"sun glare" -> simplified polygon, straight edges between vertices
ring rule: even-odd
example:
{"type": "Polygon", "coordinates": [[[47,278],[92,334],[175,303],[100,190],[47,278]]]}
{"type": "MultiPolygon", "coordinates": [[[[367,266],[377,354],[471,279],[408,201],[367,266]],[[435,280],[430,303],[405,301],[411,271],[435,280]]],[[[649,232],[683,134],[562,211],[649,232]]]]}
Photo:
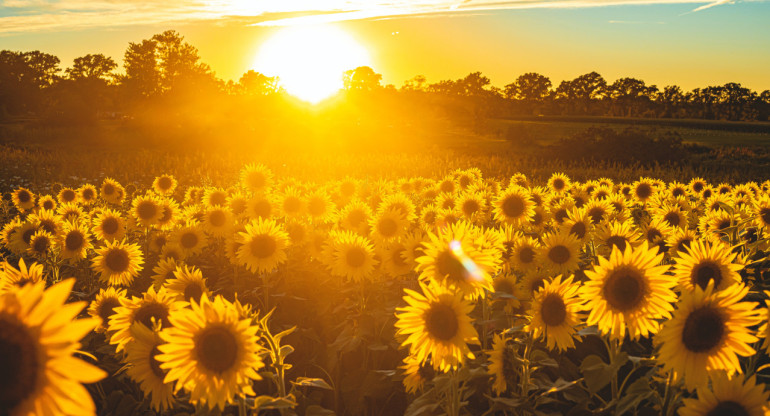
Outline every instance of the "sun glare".
{"type": "Polygon", "coordinates": [[[269,76],[278,76],[282,87],[289,93],[305,101],[316,103],[336,93],[343,85],[342,78],[343,72],[361,66],[371,66],[369,54],[367,50],[347,33],[337,27],[320,25],[322,26],[295,26],[284,29],[267,40],[261,47],[254,63],[255,70],[269,76]]]}

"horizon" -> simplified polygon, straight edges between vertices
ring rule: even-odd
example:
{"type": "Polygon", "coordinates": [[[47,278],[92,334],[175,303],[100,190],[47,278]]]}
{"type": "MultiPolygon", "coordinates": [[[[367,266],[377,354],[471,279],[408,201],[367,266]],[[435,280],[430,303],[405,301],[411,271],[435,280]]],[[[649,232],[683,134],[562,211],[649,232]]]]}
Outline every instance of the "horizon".
{"type": "Polygon", "coordinates": [[[197,49],[201,58],[221,79],[237,81],[247,70],[255,70],[255,60],[263,44],[280,30],[306,23],[311,17],[322,26],[336,26],[365,48],[371,57],[370,67],[383,75],[383,83],[398,86],[418,75],[424,75],[429,83],[447,79],[458,79],[477,71],[490,78],[492,86],[502,87],[526,72],[537,72],[550,78],[555,88],[562,81],[595,71],[610,82],[621,77],[633,77],[659,87],[678,84],[685,90],[734,82],[756,91],[770,89],[770,74],[762,69],[770,66],[770,54],[759,52],[770,50],[770,28],[762,24],[770,14],[770,6],[765,2],[666,2],[662,4],[633,4],[617,1],[602,7],[595,3],[567,8],[548,7],[513,9],[509,2],[507,7],[481,6],[398,14],[398,9],[387,9],[368,17],[364,10],[339,13],[298,10],[277,15],[266,12],[257,16],[193,16],[187,19],[172,13],[147,24],[117,22],[114,27],[78,21],[87,13],[77,10],[78,3],[67,9],[68,2],[46,2],[15,0],[0,2],[0,48],[20,51],[39,50],[60,57],[62,69],[71,66],[73,58],[91,53],[102,53],[113,58],[122,67],[124,53],[130,42],[139,42],[167,29],[175,30],[197,49]],[[67,17],[71,24],[45,25],[52,16],[67,17]],[[32,23],[23,29],[13,26],[20,18],[32,23]]]}

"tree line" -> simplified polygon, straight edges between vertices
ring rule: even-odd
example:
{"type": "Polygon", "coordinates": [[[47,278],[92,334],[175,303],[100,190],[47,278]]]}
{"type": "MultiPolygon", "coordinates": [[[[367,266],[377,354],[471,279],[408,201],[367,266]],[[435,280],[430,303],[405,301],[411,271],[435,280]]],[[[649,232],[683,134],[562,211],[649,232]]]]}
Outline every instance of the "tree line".
{"type": "MultiPolygon", "coordinates": [[[[119,72],[115,60],[102,54],[90,54],[75,58],[71,66],[63,69],[59,57],[39,51],[0,51],[0,117],[37,117],[70,122],[82,122],[142,111],[175,111],[181,108],[190,109],[190,102],[200,102],[197,112],[214,98],[220,102],[235,101],[237,105],[275,103],[268,98],[283,95],[278,79],[251,70],[243,74],[238,81],[219,79],[209,65],[202,62],[197,50],[176,31],[169,30],[138,42],[130,42],[124,54],[123,72],[119,72]]],[[[733,82],[686,91],[675,85],[661,87],[646,84],[643,80],[628,77],[609,82],[595,71],[553,85],[547,76],[533,72],[523,74],[502,88],[493,86],[489,78],[477,71],[459,79],[428,83],[424,76],[416,76],[399,87],[382,84],[382,76],[369,67],[358,67],[342,74],[345,92],[352,94],[389,97],[390,102],[417,102],[442,109],[446,114],[467,116],[472,119],[526,115],[574,115],[664,118],[686,118],[741,121],[767,121],[770,117],[770,90],[757,92],[733,82]]]]}

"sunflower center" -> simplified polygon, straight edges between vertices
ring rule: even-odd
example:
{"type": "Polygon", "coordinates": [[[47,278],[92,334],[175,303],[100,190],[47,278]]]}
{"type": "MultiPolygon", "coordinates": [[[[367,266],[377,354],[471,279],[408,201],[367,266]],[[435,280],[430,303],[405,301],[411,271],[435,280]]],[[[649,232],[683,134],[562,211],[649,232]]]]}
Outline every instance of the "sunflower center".
{"type": "Polygon", "coordinates": [[[615,235],[610,237],[606,240],[606,244],[611,248],[616,247],[622,252],[625,250],[627,244],[626,240],[623,236],[619,236],[615,235]]]}
{"type": "Polygon", "coordinates": [[[566,185],[564,181],[564,180],[557,178],[552,182],[554,190],[559,191],[563,190],[564,189],[566,185]]]}
{"type": "Polygon", "coordinates": [[[377,225],[378,231],[382,236],[389,237],[395,235],[397,231],[397,225],[396,221],[390,218],[384,218],[379,221],[377,225]]]}
{"type": "Polygon", "coordinates": [[[570,233],[577,236],[579,239],[583,239],[585,237],[587,230],[586,226],[582,221],[580,222],[576,222],[570,229],[570,233]]]}
{"type": "Polygon", "coordinates": [[[567,314],[566,306],[561,296],[557,294],[551,293],[544,298],[540,310],[542,318],[545,324],[549,326],[557,326],[563,323],[567,314]]]}
{"type": "Polygon", "coordinates": [[[222,373],[232,368],[235,363],[238,356],[238,347],[237,340],[232,332],[225,328],[215,326],[204,329],[195,342],[195,348],[198,360],[205,368],[213,372],[222,373]]]}
{"type": "Polygon", "coordinates": [[[37,344],[27,328],[14,317],[0,314],[0,408],[7,410],[12,409],[32,394],[36,387],[39,367],[37,344]]]}
{"type": "Polygon", "coordinates": [[[137,205],[137,213],[140,219],[148,220],[156,216],[158,211],[158,208],[154,202],[150,201],[143,201],[137,205]]]}
{"type": "Polygon", "coordinates": [[[650,243],[654,243],[661,239],[663,235],[662,234],[659,230],[652,228],[648,230],[647,235],[647,239],[650,243]]]}
{"type": "Polygon", "coordinates": [[[40,253],[46,253],[48,250],[50,246],[50,242],[48,238],[44,236],[40,236],[33,241],[33,245],[32,248],[35,252],[40,253]]]}
{"type": "Polygon", "coordinates": [[[102,223],[101,227],[104,232],[105,233],[109,235],[114,234],[118,231],[119,225],[119,223],[117,219],[113,217],[107,217],[102,223]]]}
{"type": "Polygon", "coordinates": [[[714,287],[718,287],[722,279],[722,274],[718,265],[711,261],[706,261],[696,266],[691,276],[692,283],[698,285],[704,290],[707,288],[709,281],[714,280],[714,287]]]}
{"type": "Polygon", "coordinates": [[[456,313],[452,307],[442,304],[433,304],[426,313],[425,318],[425,325],[428,332],[432,337],[442,341],[449,341],[457,335],[459,328],[459,324],[456,313]]]}
{"type": "Polygon", "coordinates": [[[683,196],[685,195],[685,190],[681,188],[675,188],[672,190],[672,194],[674,197],[683,196]]]}
{"type": "Polygon", "coordinates": [[[186,300],[194,299],[198,303],[203,294],[203,291],[200,285],[196,283],[190,283],[185,287],[183,295],[186,300]]]}
{"type": "Polygon", "coordinates": [[[171,188],[173,184],[171,178],[164,176],[160,177],[158,181],[158,185],[160,189],[165,191],[170,189],[171,188]]]}
{"type": "Polygon", "coordinates": [[[521,361],[516,355],[513,349],[507,346],[504,346],[502,356],[502,375],[506,382],[506,387],[511,386],[515,386],[518,382],[517,378],[518,378],[519,365],[517,363],[521,361]]]}
{"type": "Polygon", "coordinates": [[[347,216],[348,221],[353,228],[356,228],[366,220],[366,216],[364,212],[360,209],[356,209],[349,212],[347,216]]]}
{"type": "Polygon", "coordinates": [[[466,215],[471,215],[476,212],[480,209],[480,207],[477,201],[473,200],[468,200],[463,203],[462,209],[463,211],[466,215]]]}
{"type": "Polygon", "coordinates": [[[260,189],[264,187],[266,183],[266,179],[262,172],[254,171],[249,173],[247,180],[251,188],[260,189]]]}
{"type": "Polygon", "coordinates": [[[717,223],[717,229],[721,231],[727,228],[731,225],[731,220],[729,219],[725,219],[720,221],[717,223]]]}
{"type": "Polygon", "coordinates": [[[76,197],[76,193],[71,189],[66,189],[62,191],[61,196],[63,201],[68,202],[74,201],[76,197]]]}
{"type": "Polygon", "coordinates": [[[267,235],[256,235],[250,243],[250,248],[253,255],[258,258],[267,258],[273,255],[277,249],[277,245],[275,241],[271,236],[267,235]]]}
{"type": "Polygon", "coordinates": [[[635,190],[636,195],[641,199],[646,199],[650,197],[652,193],[652,188],[649,184],[643,183],[639,185],[638,185],[635,190]]]}
{"type": "Polygon", "coordinates": [[[571,256],[570,250],[566,247],[562,245],[558,245],[551,248],[548,252],[548,257],[553,263],[561,265],[565,263],[570,260],[571,256]]]}
{"type": "Polygon", "coordinates": [[[103,326],[106,327],[110,317],[114,314],[114,309],[120,306],[120,303],[118,299],[113,297],[102,299],[102,301],[98,306],[97,312],[99,316],[103,322],[103,326]]]}
{"type": "Polygon", "coordinates": [[[84,200],[89,201],[95,198],[95,194],[93,189],[87,188],[82,191],[82,196],[84,200]]]}
{"type": "Polygon", "coordinates": [[[47,210],[51,210],[54,209],[54,202],[51,200],[47,200],[43,202],[43,209],[47,210]]]}
{"type": "Polygon", "coordinates": [[[688,239],[681,239],[677,244],[677,251],[685,251],[689,249],[692,242],[692,240],[688,239]]]}
{"type": "Polygon", "coordinates": [[[31,196],[30,193],[24,190],[22,190],[17,193],[17,196],[20,202],[25,203],[29,202],[31,200],[31,196]]]}
{"type": "Polygon", "coordinates": [[[506,217],[513,218],[517,218],[521,216],[524,212],[525,208],[525,203],[520,196],[512,195],[507,198],[503,201],[502,208],[503,212],[506,217]]]}
{"type": "Polygon", "coordinates": [[[727,401],[721,401],[704,416],[749,416],[750,414],[743,405],[739,403],[734,401],[729,400],[727,401]]]}
{"type": "Polygon", "coordinates": [[[443,181],[440,185],[440,191],[444,193],[449,193],[453,192],[455,188],[454,183],[455,182],[449,181],[443,181]]]}
{"type": "Polygon", "coordinates": [[[604,216],[605,212],[605,210],[600,207],[594,207],[589,210],[588,214],[591,218],[591,220],[593,224],[597,224],[601,222],[604,216]]]}
{"type": "Polygon", "coordinates": [[[358,247],[353,247],[347,251],[346,256],[346,261],[347,265],[353,268],[358,268],[364,265],[366,258],[366,252],[362,248],[358,247]]]}
{"type": "Polygon", "coordinates": [[[224,192],[220,192],[218,191],[216,192],[212,192],[209,197],[209,201],[210,205],[225,205],[227,196],[224,192]]]}
{"type": "Polygon", "coordinates": [[[770,224],[770,207],[765,207],[760,210],[759,215],[762,220],[765,224],[770,224]]]}
{"type": "Polygon", "coordinates": [[[566,209],[562,208],[561,208],[554,213],[554,218],[558,223],[562,223],[567,217],[568,219],[568,213],[566,209]]]}
{"type": "Polygon", "coordinates": [[[199,241],[198,235],[194,232],[187,232],[181,235],[180,242],[181,246],[186,249],[190,249],[196,247],[199,241]]]}
{"type": "Polygon", "coordinates": [[[115,187],[111,184],[105,184],[102,188],[102,193],[105,195],[112,195],[115,191],[115,187]]]}
{"type": "Polygon", "coordinates": [[[26,244],[30,244],[32,236],[33,236],[36,230],[33,228],[29,228],[31,229],[25,230],[22,234],[22,239],[25,243],[26,244]]]}
{"type": "Polygon", "coordinates": [[[535,257],[535,252],[533,248],[528,246],[520,249],[518,253],[518,257],[521,263],[526,264],[532,263],[534,261],[535,257]]]}
{"type": "Polygon", "coordinates": [[[65,246],[66,250],[71,251],[77,251],[82,247],[85,240],[83,234],[77,230],[72,232],[68,233],[65,239],[65,246]]]}
{"type": "Polygon", "coordinates": [[[139,307],[134,314],[134,322],[139,322],[143,324],[148,328],[153,328],[153,319],[157,322],[161,322],[163,327],[171,326],[168,320],[168,308],[166,305],[156,302],[150,302],[152,303],[147,303],[139,307]]]}
{"type": "Polygon", "coordinates": [[[447,277],[449,280],[457,282],[465,280],[466,274],[466,270],[462,263],[450,251],[446,250],[438,255],[436,263],[439,275],[443,277],[447,277]]]}
{"type": "Polygon", "coordinates": [[[166,206],[162,208],[164,210],[163,211],[162,215],[158,222],[165,223],[169,221],[170,221],[173,215],[173,212],[171,208],[167,206],[166,206]]]}
{"type": "Polygon", "coordinates": [[[314,198],[309,201],[308,206],[308,211],[311,216],[318,216],[323,215],[326,211],[326,205],[324,201],[320,198],[314,198]]]}
{"type": "Polygon", "coordinates": [[[704,186],[704,183],[700,182],[695,182],[692,187],[695,192],[699,192],[703,190],[704,186]]]}
{"type": "Polygon", "coordinates": [[[271,203],[267,200],[262,199],[256,202],[253,208],[255,215],[262,218],[269,218],[272,212],[272,207],[271,203]]]}
{"type": "Polygon", "coordinates": [[[125,272],[128,268],[130,264],[130,260],[128,254],[124,249],[116,248],[111,250],[106,254],[105,259],[105,263],[108,268],[114,272],[117,273],[125,272]]]}
{"type": "Polygon", "coordinates": [[[680,222],[680,218],[678,214],[677,213],[672,211],[673,212],[668,212],[664,217],[664,219],[667,223],[673,227],[675,227],[679,226],[680,222]]]}
{"type": "Polygon", "coordinates": [[[41,220],[39,224],[39,228],[42,229],[47,232],[53,234],[55,234],[56,228],[56,223],[51,220],[47,219],[45,220],[41,220]]]}
{"type": "Polygon", "coordinates": [[[537,226],[541,224],[543,222],[543,218],[544,219],[542,214],[538,212],[535,212],[535,213],[531,219],[530,222],[530,224],[537,226]]]}
{"type": "Polygon", "coordinates": [[[160,366],[160,362],[156,358],[156,356],[161,353],[157,347],[158,346],[154,346],[150,352],[149,357],[149,365],[154,375],[161,379],[165,378],[165,372],[160,366]]]}
{"type": "Polygon", "coordinates": [[[709,351],[721,342],[725,333],[725,323],[723,318],[719,311],[709,306],[705,306],[691,312],[688,316],[685,322],[682,334],[682,341],[685,347],[689,350],[697,353],[709,351]]]}
{"type": "Polygon", "coordinates": [[[402,248],[395,249],[392,253],[391,259],[394,264],[398,267],[402,267],[406,266],[406,262],[404,260],[403,256],[405,252],[405,248],[401,247],[402,248]]]}
{"type": "Polygon", "coordinates": [[[643,299],[645,290],[643,282],[643,277],[638,270],[628,267],[623,267],[615,270],[611,273],[604,286],[603,293],[606,300],[612,307],[623,312],[629,311],[635,309],[643,299]]]}

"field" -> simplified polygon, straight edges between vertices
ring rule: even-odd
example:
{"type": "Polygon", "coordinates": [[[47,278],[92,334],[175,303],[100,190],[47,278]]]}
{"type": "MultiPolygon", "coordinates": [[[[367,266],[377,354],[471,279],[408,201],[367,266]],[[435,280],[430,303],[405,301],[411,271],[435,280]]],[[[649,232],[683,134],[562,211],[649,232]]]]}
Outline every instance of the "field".
{"type": "Polygon", "coordinates": [[[15,414],[179,415],[183,414],[366,415],[521,415],[662,414],[701,415],[718,403],[709,415],[768,414],[769,355],[770,197],[767,125],[755,123],[653,125],[602,120],[525,120],[492,120],[477,130],[450,128],[430,137],[397,137],[412,148],[322,152],[291,142],[249,142],[221,137],[188,145],[179,136],[164,142],[151,141],[108,121],[94,128],[38,127],[22,120],[0,125],[0,256],[0,408],[15,414]],[[591,126],[621,131],[632,124],[646,134],[680,135],[687,159],[663,164],[609,160],[568,160],[548,156],[561,142],[591,126]]]}

